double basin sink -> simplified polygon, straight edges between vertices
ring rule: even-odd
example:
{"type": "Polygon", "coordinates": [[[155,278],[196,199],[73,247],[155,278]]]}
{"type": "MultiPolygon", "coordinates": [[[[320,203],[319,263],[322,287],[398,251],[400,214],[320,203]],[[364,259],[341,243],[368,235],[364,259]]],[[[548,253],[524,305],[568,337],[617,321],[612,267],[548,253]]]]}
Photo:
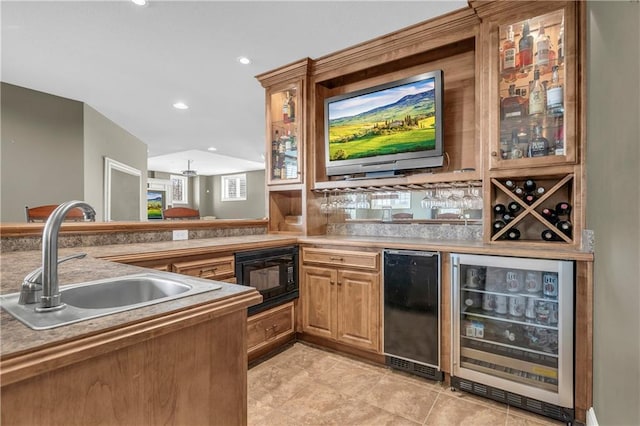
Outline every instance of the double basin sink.
{"type": "Polygon", "coordinates": [[[40,313],[34,310],[34,304],[18,305],[19,293],[14,293],[0,296],[2,307],[19,320],[32,329],[40,330],[53,328],[116,313],[214,290],[220,289],[221,285],[211,282],[182,276],[178,279],[156,273],[143,273],[64,286],[60,286],[61,300],[66,306],[62,309],[56,311],[40,313]]]}

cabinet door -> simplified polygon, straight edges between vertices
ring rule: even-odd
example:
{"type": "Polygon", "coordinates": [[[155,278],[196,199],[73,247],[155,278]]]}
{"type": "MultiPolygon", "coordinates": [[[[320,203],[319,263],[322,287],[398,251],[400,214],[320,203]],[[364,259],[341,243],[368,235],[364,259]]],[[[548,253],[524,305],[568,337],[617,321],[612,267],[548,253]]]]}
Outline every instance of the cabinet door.
{"type": "Polygon", "coordinates": [[[278,88],[273,88],[267,92],[267,127],[269,144],[267,148],[268,158],[267,176],[269,185],[288,183],[298,183],[302,182],[301,155],[303,142],[302,137],[302,125],[301,92],[302,82],[298,82],[278,88]]]}
{"type": "Polygon", "coordinates": [[[337,339],[352,346],[380,352],[380,282],[378,273],[364,272],[345,270],[340,270],[338,274],[337,287],[337,339]]]}
{"type": "Polygon", "coordinates": [[[579,139],[576,109],[579,105],[580,80],[577,72],[578,46],[579,41],[576,36],[576,6],[570,2],[563,4],[541,2],[525,9],[515,9],[520,12],[507,11],[504,18],[497,17],[486,24],[490,35],[489,51],[485,58],[484,66],[491,70],[491,80],[486,87],[490,90],[488,104],[497,106],[491,109],[492,121],[496,126],[490,126],[490,169],[541,167],[576,163],[579,139]]]}
{"type": "Polygon", "coordinates": [[[336,320],[336,301],[335,290],[337,279],[337,270],[330,268],[326,268],[306,266],[302,268],[301,294],[300,298],[302,306],[302,324],[304,332],[328,338],[335,338],[336,320]]]}

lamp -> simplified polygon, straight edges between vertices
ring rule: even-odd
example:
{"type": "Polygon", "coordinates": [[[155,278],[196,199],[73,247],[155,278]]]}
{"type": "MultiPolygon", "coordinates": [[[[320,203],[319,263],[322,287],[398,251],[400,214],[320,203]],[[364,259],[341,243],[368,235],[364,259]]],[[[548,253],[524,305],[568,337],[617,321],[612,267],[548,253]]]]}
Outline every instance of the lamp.
{"type": "Polygon", "coordinates": [[[197,172],[195,170],[191,170],[190,167],[191,160],[188,160],[188,165],[187,170],[183,170],[182,173],[183,176],[192,177],[193,177],[197,176],[197,172]]]}

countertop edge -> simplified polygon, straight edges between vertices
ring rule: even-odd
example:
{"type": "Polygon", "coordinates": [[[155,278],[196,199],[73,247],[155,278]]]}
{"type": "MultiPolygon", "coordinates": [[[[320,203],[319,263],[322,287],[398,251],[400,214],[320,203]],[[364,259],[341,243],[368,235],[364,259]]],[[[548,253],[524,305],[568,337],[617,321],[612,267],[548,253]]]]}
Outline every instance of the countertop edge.
{"type": "Polygon", "coordinates": [[[507,246],[489,245],[479,241],[472,242],[447,240],[438,241],[415,238],[383,237],[348,236],[322,235],[320,236],[298,236],[298,243],[310,245],[330,245],[374,248],[378,249],[389,248],[394,249],[427,250],[455,253],[492,255],[518,257],[530,257],[547,259],[570,260],[594,262],[594,253],[556,247],[551,248],[528,248],[511,245],[507,246]]]}
{"type": "Polygon", "coordinates": [[[77,338],[22,352],[13,353],[0,360],[0,383],[4,386],[106,353],[116,350],[214,318],[244,309],[262,301],[262,297],[257,290],[253,289],[246,292],[192,306],[179,310],[145,318],[139,321],[111,328],[77,338]]]}

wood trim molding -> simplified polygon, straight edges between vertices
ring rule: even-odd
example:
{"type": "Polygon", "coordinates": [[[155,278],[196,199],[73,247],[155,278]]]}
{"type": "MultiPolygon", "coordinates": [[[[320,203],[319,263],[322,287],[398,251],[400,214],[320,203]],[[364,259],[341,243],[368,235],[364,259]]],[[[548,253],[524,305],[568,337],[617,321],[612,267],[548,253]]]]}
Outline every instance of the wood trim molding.
{"type": "MultiPolygon", "coordinates": [[[[169,231],[177,229],[197,230],[206,229],[235,228],[260,227],[267,227],[269,220],[265,219],[227,219],[205,220],[180,220],[149,222],[81,222],[75,223],[71,222],[63,223],[60,232],[62,234],[95,234],[119,232],[140,232],[169,231]]],[[[0,236],[8,237],[41,236],[44,228],[45,223],[0,223],[0,236]]]]}
{"type": "Polygon", "coordinates": [[[66,342],[60,343],[31,352],[13,355],[4,359],[0,360],[0,383],[4,386],[85,360],[99,355],[104,354],[205,321],[247,308],[262,301],[262,296],[254,290],[239,295],[235,295],[208,303],[194,306],[187,309],[161,315],[114,329],[66,342]]]}
{"type": "Polygon", "coordinates": [[[280,83],[293,80],[294,79],[306,76],[311,68],[312,59],[307,57],[298,61],[282,66],[278,68],[255,76],[264,88],[268,88],[280,83]]]}

